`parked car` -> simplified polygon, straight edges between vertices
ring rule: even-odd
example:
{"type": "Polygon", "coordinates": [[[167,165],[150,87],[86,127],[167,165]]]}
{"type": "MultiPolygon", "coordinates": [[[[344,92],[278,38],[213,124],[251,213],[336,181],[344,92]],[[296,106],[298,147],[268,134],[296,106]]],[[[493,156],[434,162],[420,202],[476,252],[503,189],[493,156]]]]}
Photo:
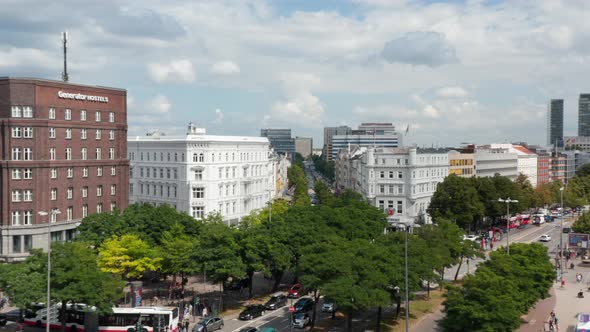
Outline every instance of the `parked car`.
{"type": "Polygon", "coordinates": [[[293,285],[292,286],[288,291],[288,298],[298,298],[302,295],[303,291],[303,288],[301,284],[298,283],[293,285]]]}
{"type": "Polygon", "coordinates": [[[547,234],[543,234],[543,236],[542,234],[539,241],[543,242],[547,242],[551,241],[551,237],[547,234]]]}
{"type": "Polygon", "coordinates": [[[308,314],[306,313],[301,312],[293,315],[293,327],[302,329],[306,327],[310,322],[310,318],[308,314]]]}
{"type": "Polygon", "coordinates": [[[301,298],[294,304],[294,308],[296,313],[303,312],[307,312],[312,310],[313,309],[314,301],[310,298],[301,298]]]}
{"type": "Polygon", "coordinates": [[[207,332],[222,329],[224,325],[224,320],[219,317],[208,317],[204,318],[200,321],[193,327],[192,332],[200,332],[206,329],[207,332]]]}
{"type": "Polygon", "coordinates": [[[241,329],[240,328],[239,332],[259,332],[259,330],[255,327],[245,327],[241,329]]]}
{"type": "Polygon", "coordinates": [[[276,293],[271,296],[271,297],[265,304],[266,309],[272,310],[277,309],[286,305],[287,303],[287,296],[286,296],[282,293],[276,293]]]}
{"type": "Polygon", "coordinates": [[[337,309],[337,307],[336,302],[330,299],[324,299],[324,300],[321,311],[324,312],[332,313],[336,311],[337,309]]]}
{"type": "Polygon", "coordinates": [[[4,326],[6,325],[8,321],[6,315],[4,314],[0,314],[0,326],[4,326]]]}
{"type": "Polygon", "coordinates": [[[465,235],[463,236],[463,240],[476,241],[480,238],[478,237],[480,236],[473,234],[469,235],[465,235]]]}
{"type": "Polygon", "coordinates": [[[265,309],[264,305],[248,305],[239,315],[239,319],[242,320],[249,320],[264,315],[265,311],[265,309]]]}
{"type": "Polygon", "coordinates": [[[572,229],[569,227],[564,227],[563,229],[563,233],[571,233],[572,229]]]}

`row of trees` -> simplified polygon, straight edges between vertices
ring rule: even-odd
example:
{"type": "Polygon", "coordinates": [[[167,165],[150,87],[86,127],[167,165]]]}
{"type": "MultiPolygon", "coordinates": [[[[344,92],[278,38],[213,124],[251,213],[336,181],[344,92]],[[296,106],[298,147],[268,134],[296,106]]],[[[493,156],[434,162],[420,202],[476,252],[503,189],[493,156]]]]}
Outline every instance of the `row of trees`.
{"type": "Polygon", "coordinates": [[[555,277],[555,273],[552,265],[547,258],[547,248],[538,243],[528,244],[511,244],[509,256],[501,249],[490,254],[490,259],[484,263],[480,264],[476,273],[465,278],[462,287],[451,286],[446,294],[445,309],[446,315],[441,324],[445,331],[514,331],[521,325],[520,317],[524,314],[540,299],[548,296],[548,292],[555,277]]]}
{"type": "Polygon", "coordinates": [[[297,164],[293,164],[288,170],[288,179],[290,188],[294,191],[292,196],[294,205],[303,206],[310,205],[311,201],[308,192],[308,181],[302,166],[297,164]]]}
{"type": "Polygon", "coordinates": [[[334,161],[327,161],[323,158],[319,156],[315,155],[312,155],[312,160],[315,168],[319,173],[323,174],[326,178],[332,182],[334,182],[335,178],[335,165],[334,161]]]}
{"type": "MultiPolygon", "coordinates": [[[[453,175],[448,176],[438,187],[432,198],[428,211],[435,221],[440,218],[456,221],[459,226],[465,229],[474,229],[486,226],[490,221],[506,215],[506,203],[498,202],[498,198],[509,198],[518,200],[520,202],[511,204],[510,211],[515,212],[521,212],[540,207],[555,205],[560,203],[560,188],[564,185],[558,181],[540,185],[536,188],[532,187],[526,176],[521,174],[514,182],[504,176],[464,178],[453,175]]],[[[590,193],[590,176],[575,176],[568,183],[564,190],[563,197],[565,206],[579,206],[588,204],[586,193],[590,193]]]]}

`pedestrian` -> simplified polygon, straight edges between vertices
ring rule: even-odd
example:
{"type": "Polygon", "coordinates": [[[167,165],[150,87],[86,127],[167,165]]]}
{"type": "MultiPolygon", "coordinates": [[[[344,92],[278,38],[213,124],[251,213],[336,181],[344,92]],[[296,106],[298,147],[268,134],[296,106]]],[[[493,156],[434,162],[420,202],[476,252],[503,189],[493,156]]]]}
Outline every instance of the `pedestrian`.
{"type": "Polygon", "coordinates": [[[561,278],[561,287],[563,288],[565,285],[565,279],[563,278],[561,278]]]}
{"type": "Polygon", "coordinates": [[[207,307],[204,306],[202,311],[202,315],[203,317],[207,317],[208,313],[207,307]]]}
{"type": "Polygon", "coordinates": [[[493,242],[494,241],[490,242],[490,250],[494,251],[493,250],[494,245],[493,242]]]}

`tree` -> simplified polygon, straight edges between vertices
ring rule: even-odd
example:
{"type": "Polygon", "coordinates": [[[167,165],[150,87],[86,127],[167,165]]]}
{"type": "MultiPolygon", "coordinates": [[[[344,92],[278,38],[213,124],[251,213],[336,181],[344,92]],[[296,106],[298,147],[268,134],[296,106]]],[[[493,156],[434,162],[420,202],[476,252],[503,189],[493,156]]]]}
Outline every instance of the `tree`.
{"type": "Polygon", "coordinates": [[[290,186],[294,187],[294,191],[293,200],[295,205],[309,206],[311,202],[310,198],[307,192],[308,186],[307,179],[302,168],[297,165],[292,165],[288,170],[288,178],[290,186]]]}
{"type": "Polygon", "coordinates": [[[334,195],[330,192],[329,188],[326,186],[324,182],[320,181],[315,181],[314,186],[314,192],[315,192],[320,204],[325,205],[330,205],[332,204],[334,199],[334,195]]]}
{"type": "Polygon", "coordinates": [[[175,223],[170,230],[163,233],[161,240],[161,246],[159,251],[162,258],[162,271],[169,274],[178,275],[184,276],[197,271],[198,267],[194,258],[192,255],[194,252],[195,248],[198,244],[196,239],[190,237],[186,234],[183,226],[179,223],[175,223]]]}
{"type": "Polygon", "coordinates": [[[96,214],[92,214],[84,218],[78,228],[78,233],[77,240],[79,241],[91,243],[94,247],[98,248],[105,240],[114,236],[120,236],[128,232],[128,228],[124,221],[123,216],[116,210],[110,213],[106,212],[96,214]]]}
{"type": "Polygon", "coordinates": [[[250,299],[253,295],[253,277],[255,272],[262,271],[266,275],[270,274],[270,270],[267,264],[269,255],[269,248],[271,244],[271,239],[268,233],[267,225],[254,225],[247,222],[240,223],[239,231],[237,235],[239,247],[240,247],[239,252],[241,259],[245,266],[246,274],[248,278],[249,285],[248,290],[250,299]]]}
{"type": "Polygon", "coordinates": [[[575,176],[584,177],[590,176],[590,163],[586,163],[578,168],[575,173],[577,175],[575,176]]]}
{"type": "Polygon", "coordinates": [[[572,225],[572,230],[576,233],[590,234],[590,215],[587,213],[583,213],[575,222],[573,226],[572,225]]]}
{"type": "Polygon", "coordinates": [[[484,215],[484,206],[480,201],[476,190],[469,179],[459,177],[455,175],[449,175],[443,182],[439,183],[427,210],[435,222],[441,218],[456,221],[459,226],[465,229],[474,224],[484,215]]]}
{"type": "Polygon", "coordinates": [[[146,271],[156,271],[161,268],[162,258],[158,256],[158,251],[152,247],[145,241],[141,239],[136,235],[128,234],[120,237],[116,236],[106,240],[99,248],[99,252],[98,263],[102,271],[112,273],[123,275],[127,279],[132,279],[141,278],[146,271]]]}
{"type": "Polygon", "coordinates": [[[46,291],[47,259],[40,250],[35,249],[25,261],[20,263],[6,264],[0,264],[0,287],[10,300],[11,304],[22,310],[28,307],[31,303],[42,302],[46,302],[46,291]]]}

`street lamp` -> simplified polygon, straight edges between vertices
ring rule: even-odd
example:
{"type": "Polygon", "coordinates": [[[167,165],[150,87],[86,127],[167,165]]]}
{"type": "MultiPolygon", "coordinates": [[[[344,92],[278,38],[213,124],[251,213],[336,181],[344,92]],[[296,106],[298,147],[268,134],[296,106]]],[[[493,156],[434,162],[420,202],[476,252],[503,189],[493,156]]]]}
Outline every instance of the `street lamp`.
{"type": "Polygon", "coordinates": [[[59,209],[52,209],[49,213],[45,211],[38,211],[39,216],[46,216],[51,215],[47,222],[47,255],[48,253],[47,262],[47,293],[46,314],[46,332],[50,331],[50,287],[51,258],[51,219],[53,219],[55,215],[62,213],[59,209]]]}
{"type": "Polygon", "coordinates": [[[559,233],[560,241],[560,263],[560,274],[563,278],[563,218],[564,209],[563,204],[563,197],[564,187],[560,187],[560,196],[561,200],[560,207],[561,205],[560,225],[560,235],[559,233]]]}
{"type": "Polygon", "coordinates": [[[512,203],[518,203],[518,200],[513,200],[509,198],[505,199],[500,198],[499,197],[498,202],[505,202],[507,207],[507,223],[506,221],[507,227],[506,233],[507,235],[507,255],[509,255],[509,232],[510,230],[509,225],[510,219],[509,204],[512,203]]]}
{"type": "Polygon", "coordinates": [[[406,225],[404,229],[405,231],[405,332],[409,332],[409,300],[408,279],[408,231],[409,233],[411,227],[410,225],[406,225]]]}

